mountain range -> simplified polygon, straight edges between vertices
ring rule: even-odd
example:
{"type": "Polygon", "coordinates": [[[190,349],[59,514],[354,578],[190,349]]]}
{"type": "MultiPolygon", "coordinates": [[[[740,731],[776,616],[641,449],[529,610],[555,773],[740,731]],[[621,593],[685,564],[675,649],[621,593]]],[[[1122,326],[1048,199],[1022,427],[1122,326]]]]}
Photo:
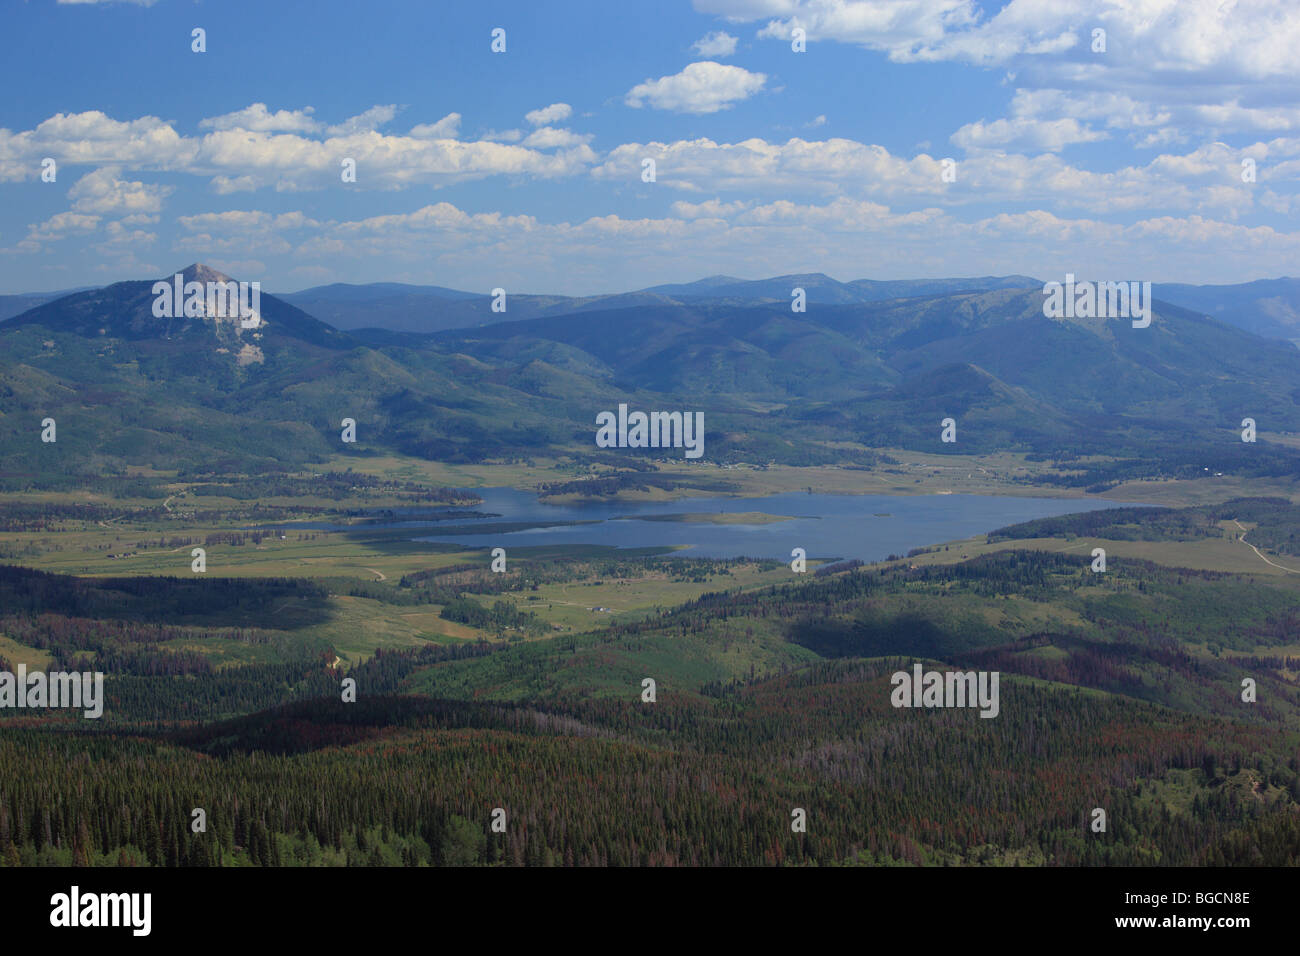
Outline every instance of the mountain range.
{"type": "Polygon", "coordinates": [[[720,305],[737,306],[789,302],[793,287],[804,288],[808,302],[844,304],[957,291],[980,291],[1002,288],[1042,286],[1037,280],[1021,276],[961,279],[840,282],[822,274],[804,274],[749,281],[720,275],[685,284],[662,285],[625,293],[582,297],[524,294],[509,294],[506,314],[492,311],[492,296],[438,287],[382,283],[363,285],[332,284],[280,296],[339,329],[380,328],[394,331],[424,333],[491,324],[504,318],[522,319],[625,308],[676,306],[709,301],[720,305]]]}
{"type": "Polygon", "coordinates": [[[1153,286],[1153,295],[1168,302],[1201,312],[1219,320],[1262,336],[1288,339],[1300,346],[1300,279],[1284,278],[1230,285],[1210,285],[1158,284],[1153,286]]]}
{"type": "Polygon", "coordinates": [[[0,322],[20,314],[45,303],[79,292],[92,290],[99,287],[87,286],[52,292],[0,295],[0,322]]]}
{"type": "MultiPolygon", "coordinates": [[[[1135,329],[1124,320],[1043,318],[1041,285],[1022,276],[884,283],[840,283],[819,274],[747,282],[721,277],[593,299],[511,296],[498,321],[466,328],[460,320],[480,299],[432,287],[329,286],[288,296],[261,294],[262,323],[254,330],[211,317],[155,319],[151,279],[123,282],[46,301],[0,324],[0,463],[10,480],[112,473],[131,465],[196,472],[249,471],[296,467],[332,454],[395,451],[441,460],[466,461],[566,451],[593,451],[593,416],[624,401],[637,408],[699,409],[706,413],[709,459],[800,464],[873,462],[872,448],[899,447],[942,453],[1021,451],[1059,461],[1064,483],[1096,484],[1142,474],[1200,474],[1206,467],[1241,473],[1295,473],[1294,453],[1267,440],[1252,448],[1239,441],[1242,418],[1255,418],[1262,433],[1300,430],[1300,350],[1157,299],[1150,328],[1135,329]],[[440,304],[428,324],[460,326],[422,333],[365,325],[341,330],[304,307],[327,300],[362,317],[376,294],[395,302],[415,297],[440,304]],[[1098,454],[1121,460],[1107,471],[1067,464],[1098,454]],[[340,445],[339,428],[345,416],[358,422],[358,444],[340,445]],[[39,422],[48,416],[58,420],[57,444],[39,442],[39,422]],[[951,416],[959,422],[957,444],[940,442],[940,421],[951,416]],[[789,291],[796,283],[807,291],[807,312],[791,312],[789,291]]],[[[183,271],[187,280],[231,281],[197,263],[183,271]]]]}
{"type": "MultiPolygon", "coordinates": [[[[427,333],[572,312],[661,305],[698,304],[708,300],[723,305],[754,305],[788,301],[793,287],[804,287],[807,301],[822,304],[846,304],[1013,288],[1042,288],[1042,280],[1022,275],[906,280],[857,280],[842,282],[818,273],[749,280],[719,275],[687,283],[657,285],[633,292],[580,297],[523,293],[510,295],[508,313],[493,312],[491,295],[438,286],[383,282],[364,284],[333,283],[277,296],[339,330],[376,329],[413,333],[427,333]]],[[[1300,279],[1283,277],[1230,285],[1153,284],[1153,295],[1162,301],[1201,313],[1262,336],[1300,342],[1300,279]]],[[[0,295],[0,322],[58,298],[99,287],[81,287],[53,292],[0,295]]]]}

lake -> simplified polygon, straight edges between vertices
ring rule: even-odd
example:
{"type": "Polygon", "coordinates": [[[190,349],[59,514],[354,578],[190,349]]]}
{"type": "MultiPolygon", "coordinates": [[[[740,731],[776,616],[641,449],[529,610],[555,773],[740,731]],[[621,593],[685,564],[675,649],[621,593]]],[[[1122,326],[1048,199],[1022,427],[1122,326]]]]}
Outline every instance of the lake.
{"type": "Polygon", "coordinates": [[[745,556],[789,560],[793,547],[804,548],[809,558],[855,558],[872,562],[919,547],[985,533],[1007,525],[1036,518],[1124,506],[1110,501],[951,494],[917,496],[786,493],[756,498],[701,497],[654,503],[596,502],[553,504],[540,502],[534,493],[506,488],[475,489],[484,502],[474,510],[500,516],[475,519],[471,524],[457,519],[452,528],[433,521],[401,522],[414,528],[438,528],[437,534],[419,535],[416,540],[458,544],[470,547],[516,547],[584,544],[623,547],[685,546],[681,556],[724,558],[745,556]],[[723,524],[651,519],[680,514],[754,513],[791,516],[793,520],[765,523],[723,524]]]}

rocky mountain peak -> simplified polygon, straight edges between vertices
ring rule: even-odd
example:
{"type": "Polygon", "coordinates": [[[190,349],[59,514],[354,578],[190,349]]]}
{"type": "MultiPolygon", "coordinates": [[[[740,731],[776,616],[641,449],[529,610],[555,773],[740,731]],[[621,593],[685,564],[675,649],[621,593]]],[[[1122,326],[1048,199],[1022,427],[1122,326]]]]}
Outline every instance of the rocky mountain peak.
{"type": "Polygon", "coordinates": [[[180,272],[185,282],[195,281],[202,282],[229,282],[234,280],[229,276],[201,263],[192,263],[180,272]]]}

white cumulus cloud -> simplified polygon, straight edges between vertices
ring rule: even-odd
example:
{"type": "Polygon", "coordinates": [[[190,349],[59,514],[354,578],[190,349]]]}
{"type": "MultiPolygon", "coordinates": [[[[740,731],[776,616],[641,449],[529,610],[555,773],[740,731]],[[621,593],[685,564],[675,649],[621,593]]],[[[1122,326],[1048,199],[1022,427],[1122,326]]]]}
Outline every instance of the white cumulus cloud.
{"type": "Polygon", "coordinates": [[[726,57],[735,54],[738,38],[723,31],[715,31],[709,33],[694,43],[692,48],[698,55],[709,59],[726,57]]]}
{"type": "Polygon", "coordinates": [[[1000,119],[987,123],[980,121],[962,126],[951,138],[952,143],[968,150],[1012,145],[1049,152],[1057,152],[1070,144],[1091,142],[1107,138],[1106,132],[1091,129],[1072,118],[1042,120],[1026,117],[1000,119]]]}
{"type": "Polygon", "coordinates": [[[398,110],[397,105],[376,105],[365,111],[344,121],[343,123],[328,127],[328,133],[332,136],[345,136],[377,130],[381,126],[385,125],[395,117],[398,110]]]}
{"type": "Polygon", "coordinates": [[[696,114],[706,114],[720,111],[748,98],[763,89],[767,78],[765,74],[752,72],[738,66],[721,64],[713,61],[701,61],[690,64],[679,73],[654,80],[649,79],[631,89],[625,96],[626,105],[637,108],[647,105],[657,109],[696,114]]]}
{"type": "Polygon", "coordinates": [[[300,110],[280,110],[271,114],[266,104],[257,102],[241,110],[201,120],[198,125],[202,129],[227,130],[234,129],[287,132],[313,132],[320,128],[320,124],[310,117],[314,110],[310,106],[300,110]]]}
{"type": "Polygon", "coordinates": [[[409,135],[413,137],[437,139],[444,138],[453,139],[457,138],[462,118],[461,114],[453,112],[432,124],[421,124],[412,128],[409,135]]]}
{"type": "Polygon", "coordinates": [[[174,187],[148,184],[137,181],[127,181],[120,178],[121,169],[116,167],[105,167],[87,174],[74,184],[68,194],[76,212],[105,215],[142,215],[155,214],[161,211],[164,198],[174,191],[174,187]]]}
{"type": "Polygon", "coordinates": [[[525,119],[531,126],[549,126],[566,119],[572,114],[572,107],[565,103],[555,103],[545,107],[531,111],[525,114],[525,119]]]}

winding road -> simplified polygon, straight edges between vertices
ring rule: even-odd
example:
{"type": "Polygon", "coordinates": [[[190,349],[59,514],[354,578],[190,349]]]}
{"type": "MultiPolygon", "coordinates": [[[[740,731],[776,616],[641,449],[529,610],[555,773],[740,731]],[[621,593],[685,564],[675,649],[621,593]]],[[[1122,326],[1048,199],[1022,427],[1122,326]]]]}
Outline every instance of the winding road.
{"type": "Polygon", "coordinates": [[[1250,548],[1266,563],[1274,567],[1289,573],[1295,573],[1300,574],[1300,570],[1288,568],[1277,563],[1271,560],[1266,556],[1255,546],[1246,540],[1244,534],[1246,530],[1236,519],[1231,519],[1243,533],[1239,540],[1250,548]]]}

